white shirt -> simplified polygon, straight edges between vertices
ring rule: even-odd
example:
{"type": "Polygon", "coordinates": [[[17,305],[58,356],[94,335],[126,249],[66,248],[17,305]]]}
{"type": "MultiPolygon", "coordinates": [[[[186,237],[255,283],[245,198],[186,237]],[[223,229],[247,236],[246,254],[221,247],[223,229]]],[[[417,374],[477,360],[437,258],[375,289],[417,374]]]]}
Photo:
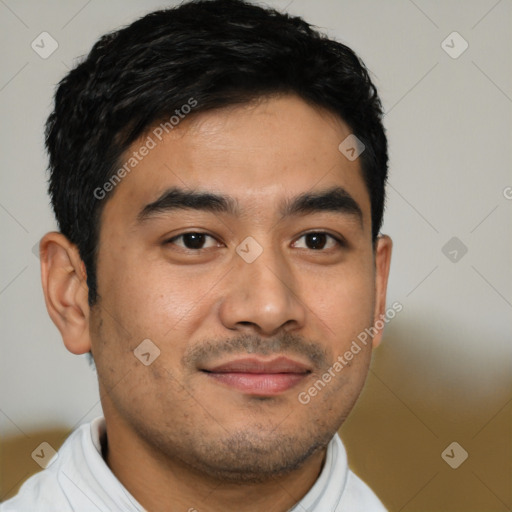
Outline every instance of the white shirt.
{"type": "MultiPolygon", "coordinates": [[[[124,487],[112,472],[102,457],[100,440],[105,433],[105,419],[101,417],[81,426],[71,434],[45,469],[27,480],[22,486],[16,496],[0,505],[0,512],[144,512],[143,508],[124,487]]],[[[365,483],[349,470],[347,462],[346,451],[337,433],[328,445],[324,466],[316,482],[302,500],[292,508],[289,512],[387,512],[382,504],[365,483]]]]}

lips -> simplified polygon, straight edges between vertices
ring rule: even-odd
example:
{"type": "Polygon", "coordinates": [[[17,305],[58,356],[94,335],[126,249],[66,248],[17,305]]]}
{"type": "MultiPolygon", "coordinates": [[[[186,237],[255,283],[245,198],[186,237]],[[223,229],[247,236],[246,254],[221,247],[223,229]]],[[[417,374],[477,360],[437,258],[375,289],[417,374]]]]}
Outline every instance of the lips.
{"type": "Polygon", "coordinates": [[[280,357],[269,360],[251,357],[238,359],[202,369],[208,377],[223,385],[230,387],[247,394],[261,396],[272,396],[283,392],[295,386],[310,374],[311,370],[307,365],[286,357],[280,357]]]}

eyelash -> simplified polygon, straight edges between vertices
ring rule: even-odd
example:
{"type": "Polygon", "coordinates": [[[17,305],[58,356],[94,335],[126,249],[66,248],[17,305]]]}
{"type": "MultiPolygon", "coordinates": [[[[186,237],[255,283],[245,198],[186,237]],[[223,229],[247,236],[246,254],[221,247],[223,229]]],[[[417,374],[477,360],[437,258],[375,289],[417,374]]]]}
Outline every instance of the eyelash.
{"type": "MultiPolygon", "coordinates": [[[[309,235],[325,235],[329,238],[335,241],[339,248],[346,248],[347,244],[345,240],[341,237],[337,236],[325,231],[309,231],[311,232],[304,233],[299,237],[295,240],[300,240],[300,239],[309,235]]],[[[172,245],[177,240],[187,235],[203,235],[212,239],[217,240],[214,236],[209,234],[205,232],[197,231],[192,231],[177,235],[165,241],[163,245],[172,245]]],[[[190,248],[177,246],[185,250],[193,252],[200,252],[209,248],[192,249],[190,248]]],[[[308,250],[315,252],[327,252],[333,248],[325,249],[313,249],[305,248],[308,250]]]]}

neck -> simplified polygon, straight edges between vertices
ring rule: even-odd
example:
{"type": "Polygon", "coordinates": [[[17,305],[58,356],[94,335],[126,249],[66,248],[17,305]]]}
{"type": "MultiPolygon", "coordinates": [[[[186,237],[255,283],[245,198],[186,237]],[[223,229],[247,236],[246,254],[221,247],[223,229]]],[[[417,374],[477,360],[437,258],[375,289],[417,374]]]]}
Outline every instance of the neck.
{"type": "Polygon", "coordinates": [[[320,474],[325,456],[326,448],[314,454],[300,468],[286,475],[276,477],[268,481],[253,483],[249,482],[229,483],[217,480],[208,475],[201,473],[178,460],[172,460],[151,448],[132,431],[119,423],[113,418],[109,418],[107,425],[107,444],[104,454],[105,461],[121,483],[144,508],[153,512],[164,512],[180,510],[191,512],[210,512],[222,510],[236,510],[240,512],[252,512],[264,510],[271,512],[285,512],[298,502],[311,488],[320,474]]]}

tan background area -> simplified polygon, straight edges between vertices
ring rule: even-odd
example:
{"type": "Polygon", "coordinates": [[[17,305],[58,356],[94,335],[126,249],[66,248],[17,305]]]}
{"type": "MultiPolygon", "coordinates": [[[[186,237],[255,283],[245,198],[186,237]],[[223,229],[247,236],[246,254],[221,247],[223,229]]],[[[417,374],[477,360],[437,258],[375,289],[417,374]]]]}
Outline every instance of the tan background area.
{"type": "MultiPolygon", "coordinates": [[[[395,240],[388,303],[400,302],[404,309],[387,325],[382,345],[376,350],[367,384],[355,409],[341,430],[352,467],[375,491],[391,512],[499,512],[512,510],[512,353],[511,332],[512,292],[512,158],[510,149],[512,118],[512,2],[508,0],[455,0],[448,2],[417,0],[268,0],[269,4],[302,16],[358,52],[372,72],[383,100],[390,147],[390,179],[384,231],[395,240]],[[453,470],[440,455],[454,441],[468,453],[468,459],[453,470]],[[453,41],[454,30],[469,44],[467,50],[455,59],[448,55],[441,44],[453,41]],[[457,254],[454,262],[445,246],[455,236],[457,254]]],[[[46,195],[43,123],[49,112],[53,88],[77,57],[87,52],[99,35],[127,23],[146,12],[174,2],[73,0],[69,1],[0,1],[0,32],[4,39],[0,82],[1,156],[0,217],[2,240],[0,283],[1,344],[0,365],[1,500],[11,496],[28,475],[39,469],[30,454],[44,440],[57,449],[71,430],[101,413],[95,375],[84,359],[67,353],[45,311],[39,280],[39,262],[33,250],[41,235],[55,227],[46,195]],[[31,42],[46,30],[60,45],[48,59],[42,59],[31,49],[31,42]]]]}

